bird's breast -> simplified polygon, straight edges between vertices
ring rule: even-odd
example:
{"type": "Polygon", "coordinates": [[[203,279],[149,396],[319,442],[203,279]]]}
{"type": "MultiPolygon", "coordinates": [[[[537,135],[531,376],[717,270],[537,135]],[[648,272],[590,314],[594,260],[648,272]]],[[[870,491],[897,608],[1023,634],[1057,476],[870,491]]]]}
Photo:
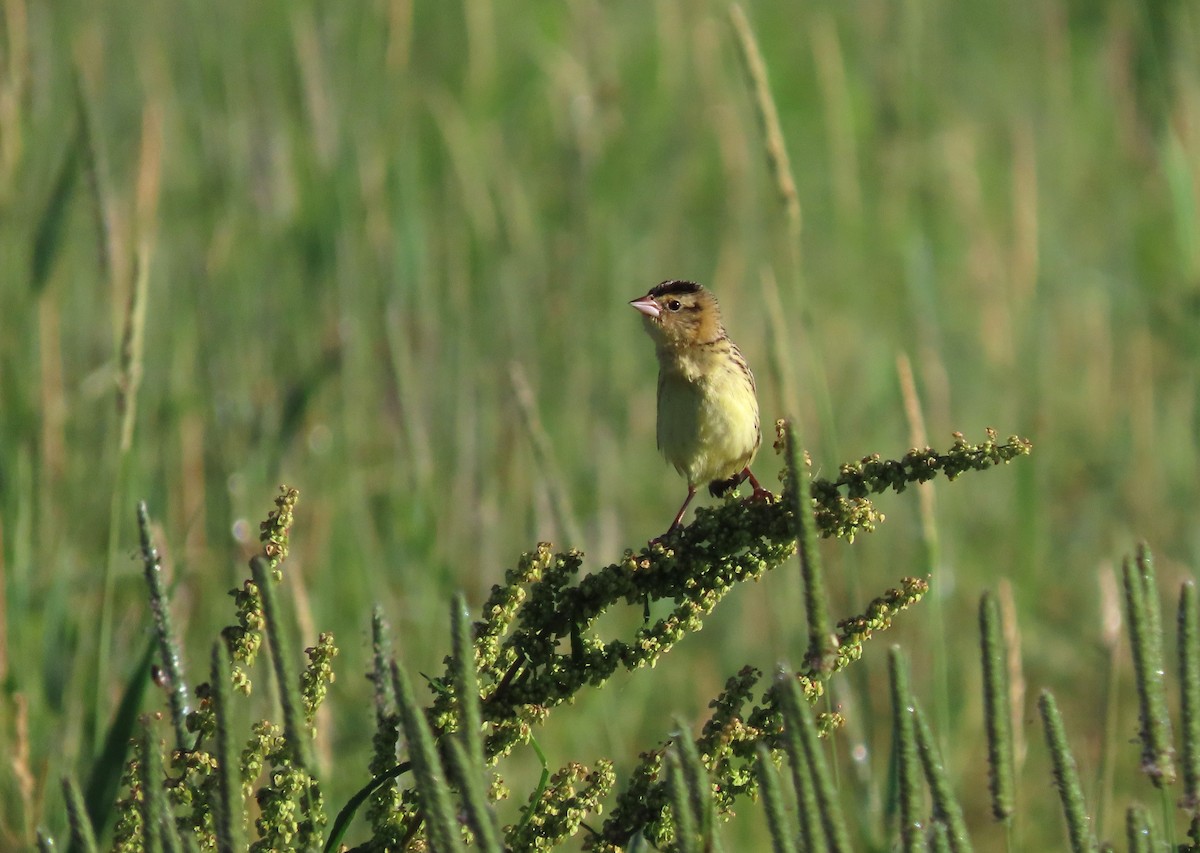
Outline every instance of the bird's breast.
{"type": "Polygon", "coordinates": [[[725,357],[708,364],[698,364],[696,359],[682,360],[674,365],[663,364],[660,374],[658,400],[658,446],[669,462],[694,485],[728,478],[741,471],[752,460],[760,441],[758,405],[751,375],[741,362],[725,353],[725,357]]]}

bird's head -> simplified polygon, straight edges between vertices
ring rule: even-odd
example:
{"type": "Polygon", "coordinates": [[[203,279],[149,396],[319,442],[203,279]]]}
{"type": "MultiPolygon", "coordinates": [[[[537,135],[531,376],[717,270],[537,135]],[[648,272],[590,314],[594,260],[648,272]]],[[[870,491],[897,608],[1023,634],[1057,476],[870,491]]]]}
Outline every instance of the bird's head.
{"type": "Polygon", "coordinates": [[[642,314],[646,329],[659,348],[676,349],[710,342],[719,338],[724,334],[717,300],[709,291],[695,282],[672,280],[657,284],[644,296],[629,303],[642,314]]]}

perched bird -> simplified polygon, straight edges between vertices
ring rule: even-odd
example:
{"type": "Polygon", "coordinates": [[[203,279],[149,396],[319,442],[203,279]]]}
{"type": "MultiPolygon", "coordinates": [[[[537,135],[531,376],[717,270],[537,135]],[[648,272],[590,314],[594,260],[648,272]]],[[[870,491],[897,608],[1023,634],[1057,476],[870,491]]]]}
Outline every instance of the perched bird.
{"type": "Polygon", "coordinates": [[[759,447],[761,436],[755,381],[750,368],[724,328],[717,299],[701,285],[688,281],[670,280],[656,285],[644,296],[629,303],[643,315],[644,326],[654,342],[659,366],[657,405],[657,442],[659,450],[688,482],[688,493],[666,534],[676,530],[699,485],[707,483],[711,494],[719,498],[749,478],[756,497],[769,496],[748,468],[759,447]]]}

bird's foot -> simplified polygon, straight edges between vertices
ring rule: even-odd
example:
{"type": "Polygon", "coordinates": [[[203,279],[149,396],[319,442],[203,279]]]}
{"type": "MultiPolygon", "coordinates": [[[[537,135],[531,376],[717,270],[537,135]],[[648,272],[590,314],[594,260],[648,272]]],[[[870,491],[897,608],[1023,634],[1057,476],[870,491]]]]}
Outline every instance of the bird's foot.
{"type": "Polygon", "coordinates": [[[760,486],[753,490],[752,494],[746,500],[750,502],[764,501],[770,503],[776,501],[776,496],[772,492],[760,486]]]}
{"type": "Polygon", "coordinates": [[[649,550],[653,550],[656,545],[666,547],[664,543],[671,538],[681,529],[682,525],[675,523],[662,534],[649,540],[647,546],[649,550]]]}
{"type": "Polygon", "coordinates": [[[759,483],[748,467],[743,470],[744,477],[750,481],[753,491],[748,501],[762,501],[773,502],[775,499],[775,495],[759,483]]]}

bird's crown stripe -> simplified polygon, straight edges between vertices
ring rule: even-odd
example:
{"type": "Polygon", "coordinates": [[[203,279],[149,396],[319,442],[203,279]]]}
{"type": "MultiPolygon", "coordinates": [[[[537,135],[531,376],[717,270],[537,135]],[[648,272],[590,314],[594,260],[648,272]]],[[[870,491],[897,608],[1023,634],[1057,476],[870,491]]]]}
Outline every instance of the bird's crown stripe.
{"type": "Polygon", "coordinates": [[[679,280],[673,280],[660,283],[650,290],[649,296],[656,297],[667,295],[674,295],[695,293],[701,290],[701,286],[695,282],[679,280]]]}

